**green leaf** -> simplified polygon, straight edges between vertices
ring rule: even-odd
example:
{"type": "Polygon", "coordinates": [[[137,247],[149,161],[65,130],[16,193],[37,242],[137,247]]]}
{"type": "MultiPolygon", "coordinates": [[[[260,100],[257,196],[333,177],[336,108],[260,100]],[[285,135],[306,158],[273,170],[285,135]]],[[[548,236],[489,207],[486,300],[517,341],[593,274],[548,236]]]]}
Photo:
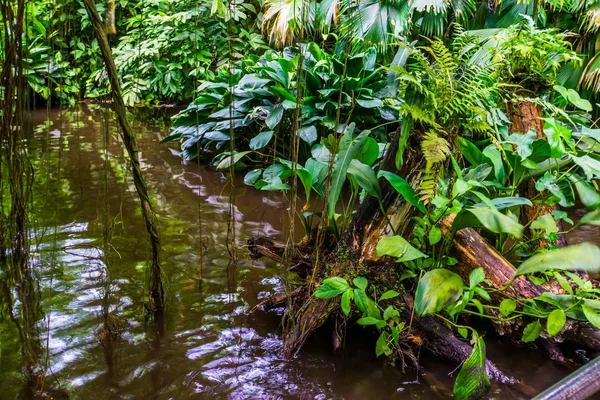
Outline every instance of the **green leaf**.
{"type": "Polygon", "coordinates": [[[516,310],[517,303],[514,300],[506,298],[508,299],[504,299],[500,304],[500,307],[499,307],[501,315],[505,317],[510,315],[510,314],[516,310]]]}
{"type": "Polygon", "coordinates": [[[379,337],[376,343],[376,349],[375,347],[376,356],[378,357],[383,354],[387,354],[385,355],[391,354],[391,351],[388,344],[388,338],[389,334],[387,332],[383,331],[379,337]]]}
{"type": "Polygon", "coordinates": [[[254,186],[254,185],[260,176],[262,172],[260,169],[255,169],[251,170],[246,174],[244,178],[244,182],[245,184],[250,186],[254,186]]]}
{"type": "Polygon", "coordinates": [[[423,275],[418,284],[415,296],[415,310],[419,316],[438,312],[459,299],[463,292],[463,282],[459,275],[446,269],[439,268],[429,271],[423,275]]]}
{"type": "Polygon", "coordinates": [[[332,178],[328,199],[328,214],[331,219],[335,218],[335,209],[341,190],[346,179],[346,174],[352,160],[356,156],[364,141],[371,132],[367,130],[360,133],[357,137],[353,138],[354,124],[353,122],[346,130],[340,141],[339,147],[339,151],[334,162],[332,178]]]}
{"type": "Polygon", "coordinates": [[[298,129],[297,133],[299,137],[310,145],[312,145],[318,138],[317,130],[316,127],[311,125],[312,126],[304,127],[298,129]]]}
{"type": "Polygon", "coordinates": [[[357,277],[353,279],[353,281],[354,285],[360,289],[365,290],[367,289],[368,283],[367,279],[363,277],[357,277]]]}
{"type": "Polygon", "coordinates": [[[559,204],[564,207],[569,207],[573,205],[575,201],[574,196],[573,190],[568,180],[564,179],[557,182],[555,176],[547,172],[546,174],[536,181],[535,186],[537,190],[541,192],[547,190],[555,196],[560,199],[559,204]]]}
{"type": "Polygon", "coordinates": [[[475,344],[472,352],[468,359],[463,364],[455,381],[453,390],[454,398],[458,400],[478,399],[482,397],[487,391],[490,385],[485,366],[485,344],[482,338],[475,334],[475,344]]]}
{"type": "Polygon", "coordinates": [[[360,289],[354,289],[354,301],[358,308],[364,313],[373,318],[380,319],[381,315],[380,316],[380,311],[375,302],[367,296],[364,290],[360,289]]]}
{"type": "Polygon", "coordinates": [[[396,262],[404,262],[426,257],[426,255],[409,244],[405,239],[400,236],[383,237],[379,241],[376,248],[377,256],[380,257],[386,255],[396,257],[396,262]]]}
{"type": "Polygon", "coordinates": [[[584,314],[588,321],[597,328],[600,329],[600,314],[593,308],[583,303],[582,308],[584,314]]]}
{"type": "Polygon", "coordinates": [[[374,138],[368,137],[364,142],[361,148],[360,153],[357,157],[358,160],[364,164],[371,166],[375,162],[379,156],[379,147],[376,140],[374,138]]]}
{"type": "Polygon", "coordinates": [[[579,166],[580,166],[586,176],[587,180],[589,181],[595,178],[596,179],[600,178],[600,162],[591,157],[587,155],[580,157],[575,156],[571,154],[571,159],[579,166]]]}
{"type": "Polygon", "coordinates": [[[558,270],[600,272],[600,248],[593,244],[585,242],[580,244],[572,245],[554,250],[536,254],[529,258],[520,265],[516,271],[516,275],[521,275],[551,270],[558,270]]]}
{"type": "Polygon", "coordinates": [[[315,295],[317,298],[326,299],[332,298],[347,291],[350,287],[345,279],[337,277],[330,278],[324,279],[322,285],[315,291],[315,295]]]}
{"type": "Polygon", "coordinates": [[[387,290],[389,291],[384,292],[380,298],[379,301],[381,301],[394,298],[400,295],[399,294],[397,291],[391,290],[387,290]]]}
{"type": "Polygon", "coordinates": [[[229,168],[233,165],[234,165],[238,162],[245,156],[250,153],[252,152],[249,151],[242,151],[244,152],[239,152],[232,155],[230,155],[222,159],[217,166],[216,169],[220,170],[221,169],[225,169],[229,168]]]}
{"type": "Polygon", "coordinates": [[[429,235],[428,233],[428,238],[430,245],[434,245],[438,243],[441,239],[442,238],[442,234],[441,229],[436,226],[433,226],[430,230],[429,235]]]}
{"type": "Polygon", "coordinates": [[[570,181],[575,187],[577,191],[579,198],[582,204],[588,208],[593,209],[600,207],[600,195],[593,185],[586,181],[584,178],[577,174],[567,174],[570,181]]]}
{"type": "Polygon", "coordinates": [[[351,290],[346,290],[343,294],[341,300],[341,308],[343,312],[345,315],[349,315],[351,307],[350,306],[350,302],[353,296],[353,291],[351,290]]]}
{"type": "Polygon", "coordinates": [[[547,321],[547,325],[546,329],[550,337],[554,336],[560,332],[564,326],[566,322],[566,315],[564,311],[560,309],[555,309],[549,314],[547,321]]]}
{"type": "Polygon", "coordinates": [[[477,208],[473,208],[463,209],[456,217],[453,223],[452,229],[454,233],[463,228],[472,227],[482,225],[487,229],[495,233],[506,233],[516,238],[521,238],[524,228],[522,225],[508,216],[501,213],[494,209],[481,207],[477,208]]]}
{"type": "MultiPolygon", "coordinates": [[[[521,206],[525,205],[532,206],[532,204],[530,200],[526,198],[522,197],[500,197],[490,200],[494,206],[498,211],[515,206],[521,206]]],[[[484,203],[478,203],[472,207],[489,207],[484,203]]]]}
{"type": "Polygon", "coordinates": [[[394,343],[397,347],[399,344],[399,335],[398,328],[397,330],[394,326],[390,326],[390,331],[391,331],[394,342],[394,343]]]}
{"type": "Polygon", "coordinates": [[[378,173],[378,177],[384,177],[401,196],[412,205],[419,209],[422,213],[426,213],[426,210],[424,206],[421,202],[417,194],[407,181],[395,174],[391,172],[387,171],[381,171],[378,173]]]}
{"type": "Polygon", "coordinates": [[[515,133],[509,136],[505,142],[506,143],[512,144],[516,145],[517,149],[517,153],[520,157],[522,161],[529,157],[533,152],[532,146],[537,136],[535,132],[531,131],[525,134],[519,133],[515,133]]]}
{"type": "Polygon", "coordinates": [[[600,226],[600,208],[586,214],[581,218],[579,222],[580,224],[600,226]]]}
{"type": "Polygon", "coordinates": [[[274,131],[263,131],[256,136],[251,139],[249,145],[249,147],[253,150],[257,150],[263,148],[268,145],[271,140],[273,136],[274,131]]]}
{"type": "Polygon", "coordinates": [[[485,280],[485,275],[484,270],[480,267],[475,269],[471,272],[469,279],[469,286],[471,289],[477,286],[477,285],[485,280]]]}
{"type": "Polygon", "coordinates": [[[351,162],[348,168],[348,174],[354,177],[360,187],[366,191],[369,195],[381,200],[383,196],[375,173],[372,168],[367,165],[362,163],[354,158],[351,162]]]}
{"type": "Polygon", "coordinates": [[[383,316],[383,320],[386,321],[395,316],[399,316],[399,312],[391,305],[385,309],[383,316]]]}
{"type": "Polygon", "coordinates": [[[368,316],[367,317],[363,317],[358,320],[357,322],[358,324],[364,326],[375,325],[381,320],[376,318],[375,318],[368,316]]]}
{"type": "Polygon", "coordinates": [[[543,230],[547,234],[556,233],[559,231],[555,220],[551,214],[544,214],[536,219],[531,225],[531,229],[539,229],[543,230]]]}
{"type": "Polygon", "coordinates": [[[571,137],[571,132],[569,129],[562,125],[552,118],[545,118],[544,131],[551,149],[551,158],[559,158],[565,154],[566,150],[565,144],[563,140],[568,141],[571,137]]]}
{"type": "Polygon", "coordinates": [[[284,113],[284,109],[282,105],[277,105],[279,106],[274,107],[269,114],[265,120],[266,125],[270,128],[268,129],[273,129],[278,125],[282,118],[284,113]]]}
{"type": "Polygon", "coordinates": [[[540,320],[535,320],[537,321],[531,323],[526,326],[523,332],[522,341],[526,343],[532,342],[536,340],[540,335],[542,331],[542,326],[539,321],[540,320]]]}

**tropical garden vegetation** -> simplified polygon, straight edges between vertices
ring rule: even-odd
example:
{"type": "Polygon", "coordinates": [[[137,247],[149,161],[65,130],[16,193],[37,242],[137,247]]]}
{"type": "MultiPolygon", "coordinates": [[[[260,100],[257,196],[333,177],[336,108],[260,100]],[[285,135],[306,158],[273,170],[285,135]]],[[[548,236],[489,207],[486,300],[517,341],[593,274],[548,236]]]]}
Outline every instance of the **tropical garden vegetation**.
{"type": "MultiPolygon", "coordinates": [[[[265,307],[287,306],[284,353],[288,358],[297,353],[308,336],[323,325],[334,332],[334,348],[344,343],[342,325],[348,320],[375,332],[374,353],[388,362],[404,365],[418,362],[419,348],[461,366],[453,391],[457,398],[475,398],[485,393],[492,379],[507,383],[517,380],[486,359],[484,335],[496,333],[527,346],[537,346],[556,362],[571,367],[579,363],[568,350],[576,345],[594,354],[600,347],[591,327],[600,328],[600,290],[594,277],[600,270],[600,248],[591,243],[567,244],[565,235],[583,225],[600,225],[600,139],[598,97],[600,86],[600,54],[597,49],[600,8],[595,2],[568,1],[477,1],[301,0],[227,1],[112,0],[96,3],[110,44],[124,106],[190,103],[174,117],[172,133],[162,141],[179,143],[182,158],[210,164],[230,175],[243,174],[245,184],[263,191],[281,192],[290,207],[290,232],[300,222],[305,235],[282,244],[269,237],[253,237],[248,245],[254,257],[266,256],[282,262],[299,278],[294,285],[263,302],[265,307]],[[589,211],[577,220],[569,211],[577,205],[589,211]]],[[[24,6],[22,0],[2,2],[3,26],[13,26],[20,10],[25,18],[22,40],[10,42],[10,28],[1,31],[4,102],[10,94],[5,76],[15,58],[8,55],[16,42],[25,48],[22,63],[27,99],[66,106],[80,100],[104,100],[115,90],[89,6],[80,1],[33,1],[24,6]]]]}

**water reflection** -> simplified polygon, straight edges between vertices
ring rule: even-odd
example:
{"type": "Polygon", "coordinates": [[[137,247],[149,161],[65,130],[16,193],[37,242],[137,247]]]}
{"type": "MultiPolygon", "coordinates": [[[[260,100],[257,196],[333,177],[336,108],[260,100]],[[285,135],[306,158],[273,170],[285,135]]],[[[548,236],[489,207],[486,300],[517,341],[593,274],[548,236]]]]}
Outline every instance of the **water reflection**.
{"type": "MultiPolygon", "coordinates": [[[[141,163],[160,221],[168,308],[160,318],[148,320],[143,306],[148,249],[144,227],[123,147],[119,144],[114,117],[106,110],[92,105],[71,111],[36,112],[29,116],[32,125],[25,142],[36,175],[32,200],[35,222],[29,230],[35,244],[31,249],[38,280],[28,279],[32,286],[22,286],[19,294],[5,274],[0,280],[2,293],[0,329],[0,392],[14,399],[23,388],[20,342],[38,357],[36,362],[44,367],[54,386],[66,389],[74,398],[94,399],[99,398],[332,398],[433,398],[441,393],[423,384],[414,384],[415,371],[404,373],[375,360],[370,344],[350,343],[343,355],[330,355],[330,338],[317,336],[295,360],[285,363],[280,357],[280,320],[277,313],[248,315],[247,310],[283,286],[284,270],[267,260],[250,261],[243,246],[238,247],[238,264],[230,264],[227,245],[229,200],[227,176],[193,163],[183,164],[173,150],[157,142],[169,131],[159,125],[135,124],[141,152],[141,163]],[[18,329],[32,333],[22,338],[18,329]]],[[[232,206],[237,242],[243,244],[248,237],[258,233],[283,238],[286,204],[274,194],[266,194],[244,186],[240,178],[234,182],[236,203],[232,206]]],[[[563,372],[533,356],[524,361],[522,353],[515,358],[497,351],[493,359],[510,372],[518,364],[524,377],[534,377],[533,365],[544,365],[544,379],[536,378],[538,390],[560,377],[563,372]]],[[[452,379],[446,375],[457,367],[424,360],[441,385],[451,386],[452,379]]],[[[500,388],[494,397],[515,398],[500,388]]]]}

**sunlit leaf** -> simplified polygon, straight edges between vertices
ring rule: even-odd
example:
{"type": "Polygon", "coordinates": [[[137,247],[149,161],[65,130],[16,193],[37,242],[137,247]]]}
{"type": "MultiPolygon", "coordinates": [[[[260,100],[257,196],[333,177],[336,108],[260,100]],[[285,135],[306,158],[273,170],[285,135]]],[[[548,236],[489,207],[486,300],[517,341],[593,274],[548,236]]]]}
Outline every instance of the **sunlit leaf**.
{"type": "Polygon", "coordinates": [[[463,282],[459,275],[446,269],[439,268],[429,271],[423,275],[418,284],[415,296],[415,310],[418,315],[422,315],[431,314],[440,311],[460,298],[463,292],[463,282]]]}
{"type": "Polygon", "coordinates": [[[586,271],[591,272],[600,272],[600,248],[593,244],[585,242],[580,244],[572,245],[554,250],[536,254],[529,258],[520,265],[516,271],[516,275],[520,275],[551,270],[586,271]]]}

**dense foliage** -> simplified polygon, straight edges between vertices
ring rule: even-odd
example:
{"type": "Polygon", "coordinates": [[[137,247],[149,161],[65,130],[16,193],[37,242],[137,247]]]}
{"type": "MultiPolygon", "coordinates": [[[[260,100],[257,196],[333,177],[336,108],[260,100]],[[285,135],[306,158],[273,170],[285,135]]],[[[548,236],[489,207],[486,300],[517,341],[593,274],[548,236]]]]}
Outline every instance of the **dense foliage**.
{"type": "MultiPolygon", "coordinates": [[[[377,239],[376,256],[396,259],[394,287],[380,288],[362,276],[312,275],[321,281],[313,295],[322,299],[340,298],[341,314],[379,331],[375,352],[393,362],[408,353],[409,327],[400,317],[405,305],[398,300],[400,292],[413,293],[417,315],[434,315],[474,345],[457,378],[454,393],[461,399],[480,393],[490,384],[484,367],[485,345],[481,332],[467,324],[466,315],[503,322],[523,319],[522,342],[533,342],[544,332],[551,338],[560,333],[568,319],[586,321],[600,328],[600,290],[573,272],[577,270],[600,271],[600,247],[587,243],[559,248],[556,243],[560,236],[584,224],[600,225],[600,131],[596,126],[600,63],[596,48],[600,9],[592,3],[437,1],[270,1],[220,1],[124,0],[116,5],[116,35],[112,37],[113,52],[127,105],[194,100],[174,118],[173,132],[163,142],[180,142],[183,159],[209,160],[218,170],[244,170],[246,184],[260,190],[284,192],[292,201],[302,203],[297,213],[309,241],[323,231],[338,244],[352,223],[358,205],[373,199],[387,219],[389,236],[377,239]],[[467,283],[452,269],[458,262],[450,251],[455,233],[471,227],[517,267],[517,273],[538,284],[555,281],[563,292],[545,293],[532,299],[518,298],[492,286],[481,268],[471,271],[467,283]],[[412,210],[409,233],[386,214],[384,186],[398,192],[412,210]],[[536,128],[519,131],[515,122],[527,109],[536,128]],[[568,211],[580,203],[590,212],[574,223],[568,211]],[[415,168],[403,177],[399,174],[410,155],[418,154],[415,168]],[[453,217],[452,228],[444,233],[439,221],[453,217]],[[492,295],[503,297],[499,305],[492,302],[492,295]],[[532,218],[524,210],[535,210],[532,218]]],[[[101,98],[108,93],[107,80],[89,21],[79,2],[38,2],[28,5],[27,16],[25,74],[31,90],[46,99],[53,95],[66,104],[84,98],[101,98]]]]}

